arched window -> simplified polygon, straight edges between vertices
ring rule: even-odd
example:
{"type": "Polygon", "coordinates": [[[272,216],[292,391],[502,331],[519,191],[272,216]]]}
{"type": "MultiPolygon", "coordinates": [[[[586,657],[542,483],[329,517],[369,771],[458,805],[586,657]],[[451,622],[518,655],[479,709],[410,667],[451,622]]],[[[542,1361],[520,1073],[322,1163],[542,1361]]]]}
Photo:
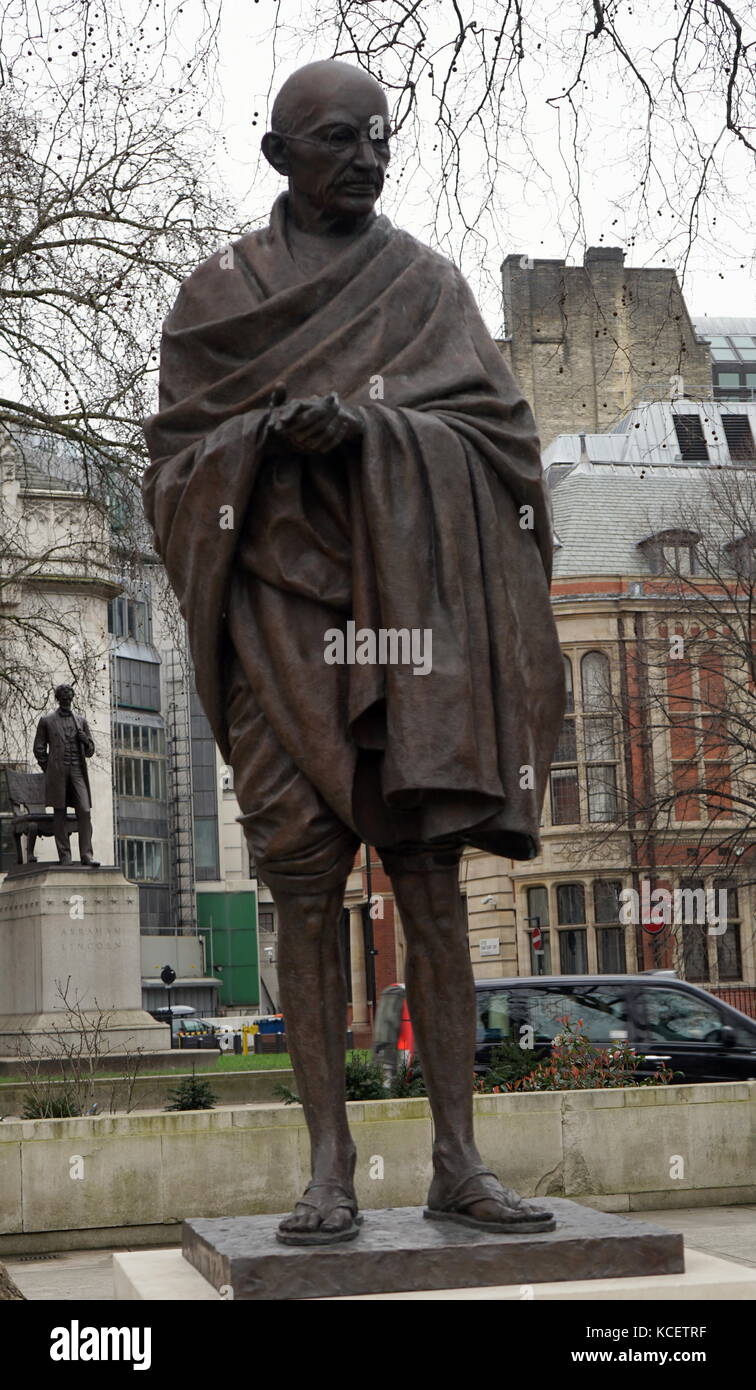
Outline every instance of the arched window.
{"type": "Polygon", "coordinates": [[[572,666],[570,659],[565,655],[563,655],[563,661],[565,678],[566,694],[566,714],[574,714],[574,692],[572,666]]]}
{"type": "Polygon", "coordinates": [[[572,665],[568,657],[563,656],[567,697],[566,710],[557,747],[554,754],[550,782],[552,825],[574,824],[580,822],[580,808],[578,784],[577,739],[572,665]]]}
{"type": "Polygon", "coordinates": [[[581,663],[581,675],[583,710],[587,713],[593,711],[605,711],[611,704],[611,685],[609,659],[606,655],[598,651],[591,651],[583,656],[581,663]]]}

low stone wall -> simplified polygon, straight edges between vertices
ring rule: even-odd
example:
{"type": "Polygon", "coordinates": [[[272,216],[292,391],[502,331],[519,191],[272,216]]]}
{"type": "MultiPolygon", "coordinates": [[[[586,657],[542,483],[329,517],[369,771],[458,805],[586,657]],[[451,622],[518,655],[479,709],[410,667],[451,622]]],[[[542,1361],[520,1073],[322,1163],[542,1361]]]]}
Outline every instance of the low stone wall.
{"type": "MultiPolygon", "coordinates": [[[[293,1090],[295,1085],[292,1069],[248,1070],[235,1072],[214,1070],[205,1072],[206,1061],[196,1065],[196,1078],[207,1080],[221,1105],[273,1102],[275,1086],[281,1081],[293,1090]]],[[[138,1076],[132,1086],[121,1080],[95,1079],[93,1085],[94,1098],[102,1112],[113,1108],[134,1111],[166,1107],[169,1102],[169,1093],[176,1089],[183,1077],[168,1073],[158,1076],[138,1076]]],[[[29,1082],[9,1082],[0,1080],[0,1115],[21,1117],[30,1088],[29,1082]]],[[[44,1077],[37,1088],[53,1094],[63,1086],[44,1077]]]]}
{"type": "MultiPolygon", "coordinates": [[[[300,1107],[260,1106],[198,1112],[1,1123],[0,1137],[0,1252],[72,1248],[126,1242],[133,1244],[179,1243],[178,1223],[183,1219],[288,1210],[307,1182],[309,1145],[300,1107]]],[[[475,1097],[476,1129],[484,1161],[525,1195],[566,1196],[609,1211],[756,1202],[756,1081],[725,1084],[475,1097]]],[[[423,1203],[430,1175],[431,1126],[427,1100],[352,1102],[349,1116],[358,1152],[357,1191],[364,1208],[423,1203]]]]}
{"type": "MultiPolygon", "coordinates": [[[[177,1049],[141,1053],[140,1071],[191,1071],[192,1065],[204,1070],[212,1068],[221,1055],[220,1050],[199,1048],[177,1049]]],[[[111,1074],[119,1074],[132,1070],[135,1064],[135,1053],[108,1052],[100,1057],[98,1070],[111,1074]]],[[[22,1080],[26,1074],[23,1060],[17,1055],[0,1057],[0,1079],[22,1080]]],[[[29,1057],[28,1064],[38,1075],[60,1075],[61,1057],[29,1057]]]]}

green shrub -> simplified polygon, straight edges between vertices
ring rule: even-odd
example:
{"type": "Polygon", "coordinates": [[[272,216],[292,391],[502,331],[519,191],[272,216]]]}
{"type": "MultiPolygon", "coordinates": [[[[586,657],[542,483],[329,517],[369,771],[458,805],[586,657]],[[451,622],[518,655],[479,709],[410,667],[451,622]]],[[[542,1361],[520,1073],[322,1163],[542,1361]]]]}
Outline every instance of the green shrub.
{"type": "Polygon", "coordinates": [[[670,1084],[675,1076],[671,1070],[664,1069],[647,1078],[637,1079],[634,1074],[643,1060],[627,1041],[620,1041],[610,1048],[597,1048],[581,1030],[582,1020],[573,1025],[565,1018],[558,1020],[563,1024],[562,1032],[554,1038],[550,1057],[540,1062],[526,1075],[507,1083],[505,1090],[523,1092],[528,1091],[590,1089],[670,1084]]]}
{"type": "Polygon", "coordinates": [[[408,1098],[427,1095],[424,1079],[419,1059],[416,1058],[412,1061],[401,1064],[391,1082],[388,1094],[393,1098],[408,1098]]]}
{"type": "Polygon", "coordinates": [[[351,1101],[386,1099],[383,1069],[369,1051],[354,1051],[346,1063],[346,1100],[351,1101]]]}
{"type": "Polygon", "coordinates": [[[67,1118],[80,1116],[82,1112],[77,1102],[73,1089],[66,1089],[56,1094],[36,1094],[30,1091],[25,1094],[22,1114],[24,1119],[44,1119],[67,1118]]]}
{"type": "Polygon", "coordinates": [[[283,1083],[277,1083],[273,1089],[273,1093],[274,1097],[280,1100],[285,1104],[301,1104],[299,1096],[283,1083]]]}
{"type": "Polygon", "coordinates": [[[168,1098],[170,1102],[165,1108],[169,1111],[184,1111],[210,1109],[215,1107],[217,1098],[212,1089],[209,1082],[201,1078],[197,1078],[193,1067],[192,1075],[184,1077],[176,1088],[170,1092],[168,1098]]]}
{"type": "Polygon", "coordinates": [[[493,1048],[490,1057],[490,1071],[477,1078],[474,1089],[486,1093],[499,1092],[508,1089],[511,1083],[530,1074],[544,1055],[543,1048],[536,1051],[521,1048],[517,1042],[508,1040],[493,1048]]]}
{"type": "MultiPolygon", "coordinates": [[[[347,1101],[357,1101],[386,1098],[387,1092],[384,1083],[383,1070],[368,1051],[353,1051],[351,1056],[347,1056],[345,1068],[345,1095],[347,1101]]],[[[284,1083],[278,1083],[274,1088],[273,1096],[287,1104],[301,1104],[300,1097],[284,1083]]]]}

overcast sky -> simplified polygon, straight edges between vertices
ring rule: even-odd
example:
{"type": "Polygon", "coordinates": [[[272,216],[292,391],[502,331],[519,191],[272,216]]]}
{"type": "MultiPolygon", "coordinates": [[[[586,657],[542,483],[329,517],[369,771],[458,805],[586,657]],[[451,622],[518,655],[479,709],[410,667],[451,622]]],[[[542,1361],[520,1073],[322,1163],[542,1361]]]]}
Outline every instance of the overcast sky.
{"type": "MultiPolygon", "coordinates": [[[[393,221],[452,256],[469,277],[494,333],[500,330],[499,267],[504,256],[514,251],[581,264],[585,245],[619,245],[626,249],[626,263],[635,266],[673,266],[683,275],[686,302],[692,315],[755,315],[753,213],[756,201],[753,159],[745,149],[732,144],[719,162],[728,186],[701,208],[696,242],[686,268],[683,264],[690,191],[701,163],[674,121],[658,126],[656,167],[646,189],[646,217],[639,201],[639,156],[644,136],[644,106],[635,83],[626,81],[611,55],[582,90],[585,113],[579,161],[579,195],[584,221],[582,228],[576,207],[574,171],[569,168],[570,131],[564,114],[545,102],[565,85],[568,68],[552,55],[544,65],[537,54],[523,66],[523,85],[529,100],[522,129],[514,119],[500,150],[503,166],[496,179],[495,204],[480,223],[478,235],[465,239],[460,219],[452,211],[437,221],[434,194],[440,181],[431,101],[421,103],[422,121],[398,141],[381,207],[393,221]]],[[[291,70],[313,59],[334,56],[329,40],[302,41],[314,13],[312,0],[223,0],[215,116],[222,134],[217,166],[238,204],[240,227],[260,222],[283,183],[259,157],[259,139],[266,126],[271,96],[291,70]],[[274,43],[271,23],[277,15],[280,28],[274,43]]],[[[649,73],[665,63],[670,36],[659,29],[658,5],[629,5],[622,36],[635,43],[649,73]],[[640,39],[648,32],[652,44],[646,48],[640,39]]],[[[561,23],[562,48],[569,60],[577,53],[586,24],[579,4],[555,0],[552,17],[544,8],[543,26],[561,23]]],[[[705,75],[690,78],[688,99],[708,140],[713,141],[722,130],[721,112],[711,99],[705,75]]],[[[472,136],[464,147],[462,204],[474,215],[480,202],[482,145],[472,136]]],[[[464,13],[491,13],[489,5],[462,5],[464,13]]]]}

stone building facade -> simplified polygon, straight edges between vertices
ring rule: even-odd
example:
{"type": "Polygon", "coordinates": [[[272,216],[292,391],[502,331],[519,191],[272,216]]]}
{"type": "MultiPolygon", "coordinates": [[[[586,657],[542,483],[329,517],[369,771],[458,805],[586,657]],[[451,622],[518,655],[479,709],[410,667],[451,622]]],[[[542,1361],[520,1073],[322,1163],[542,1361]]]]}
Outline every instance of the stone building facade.
{"type": "Polygon", "coordinates": [[[708,344],[697,334],[689,316],[675,272],[664,267],[626,267],[622,249],[613,247],[588,247],[581,266],[571,266],[558,259],[539,259],[517,254],[507,255],[502,265],[505,333],[501,348],[534,411],[543,448],[559,433],[606,432],[639,401],[684,396],[711,397],[711,363],[708,344]]]}

